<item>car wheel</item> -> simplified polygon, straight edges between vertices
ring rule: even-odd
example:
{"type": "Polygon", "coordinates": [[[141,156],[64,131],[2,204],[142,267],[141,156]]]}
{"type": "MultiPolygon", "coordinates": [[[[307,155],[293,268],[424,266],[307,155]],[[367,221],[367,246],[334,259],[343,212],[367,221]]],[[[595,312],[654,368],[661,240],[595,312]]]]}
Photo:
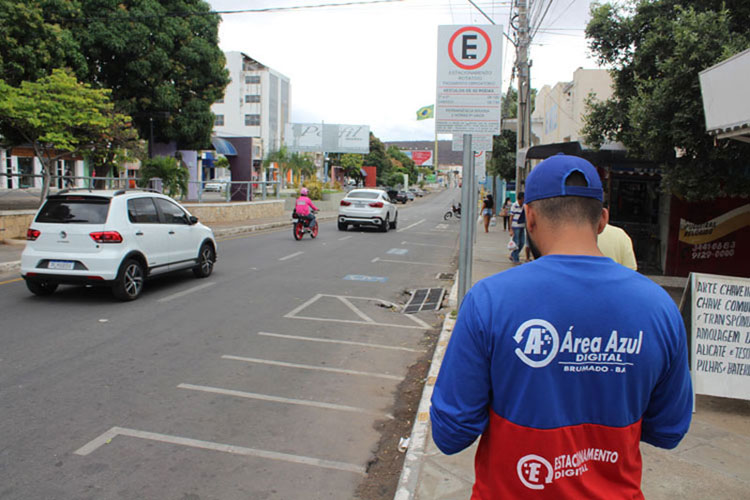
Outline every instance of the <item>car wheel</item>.
{"type": "Polygon", "coordinates": [[[211,275],[216,258],[215,257],[215,252],[212,246],[205,242],[200,249],[198,259],[198,265],[193,270],[194,275],[199,278],[205,278],[211,275]]]}
{"type": "Polygon", "coordinates": [[[339,222],[338,225],[338,230],[343,231],[347,231],[348,228],[348,224],[339,222]]]}
{"type": "Polygon", "coordinates": [[[389,228],[394,230],[397,229],[397,223],[398,215],[396,212],[394,219],[390,224],[389,228]]]}
{"type": "Polygon", "coordinates": [[[381,232],[388,232],[388,231],[390,224],[389,214],[387,214],[385,219],[381,225],[380,228],[381,232]]]}
{"type": "Polygon", "coordinates": [[[129,301],[137,299],[140,295],[142,291],[145,279],[145,275],[143,267],[140,262],[134,259],[126,259],[122,265],[112,288],[114,296],[118,299],[124,301],[129,301]]]}
{"type": "Polygon", "coordinates": [[[54,293],[58,286],[57,284],[29,279],[27,279],[26,282],[27,288],[34,294],[38,296],[48,296],[54,293]]]}

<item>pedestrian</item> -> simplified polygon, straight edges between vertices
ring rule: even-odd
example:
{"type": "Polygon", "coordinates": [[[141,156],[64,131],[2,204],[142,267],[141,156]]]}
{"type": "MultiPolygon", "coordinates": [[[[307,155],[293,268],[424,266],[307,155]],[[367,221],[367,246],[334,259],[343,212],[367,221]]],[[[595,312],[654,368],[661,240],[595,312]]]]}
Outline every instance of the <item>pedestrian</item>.
{"type": "Polygon", "coordinates": [[[510,235],[515,244],[515,248],[511,252],[510,260],[516,265],[520,264],[520,253],[525,244],[525,213],[523,209],[524,199],[524,192],[520,192],[517,197],[517,201],[512,204],[510,212],[511,216],[511,220],[510,235]]]}
{"type": "Polygon", "coordinates": [[[483,202],[482,213],[484,224],[485,233],[488,233],[488,229],[490,224],[490,221],[493,215],[494,207],[494,200],[492,194],[487,194],[483,202]]]}
{"type": "Polygon", "coordinates": [[[600,250],[604,255],[611,258],[616,262],[625,266],[633,270],[637,270],[637,263],[633,248],[632,240],[624,230],[618,227],[607,224],[602,232],[599,234],[597,243],[600,250]]]}
{"type": "Polygon", "coordinates": [[[509,228],[509,220],[510,216],[511,202],[510,197],[506,197],[505,201],[500,212],[500,215],[503,219],[503,232],[507,231],[509,228]]]}
{"type": "Polygon", "coordinates": [[[444,453],[453,454],[469,446],[481,435],[475,461],[475,481],[471,499],[642,499],[640,440],[661,448],[673,449],[688,431],[692,409],[692,390],[687,358],[686,331],[679,311],[670,296],[653,281],[602,256],[595,240],[608,221],[608,212],[602,205],[602,185],[595,167],[582,158],[557,154],[536,166],[526,179],[526,226],[536,261],[489,277],[477,283],[464,297],[432,396],[431,419],[433,440],[444,453]]]}

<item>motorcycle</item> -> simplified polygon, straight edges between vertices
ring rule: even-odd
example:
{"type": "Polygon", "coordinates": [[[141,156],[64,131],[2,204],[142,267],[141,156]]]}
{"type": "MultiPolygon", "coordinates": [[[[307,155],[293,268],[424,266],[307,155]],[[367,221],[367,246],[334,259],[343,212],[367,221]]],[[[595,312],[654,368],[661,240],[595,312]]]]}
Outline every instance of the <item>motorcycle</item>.
{"type": "MultiPolygon", "coordinates": [[[[298,216],[295,210],[292,215],[293,221],[293,234],[296,241],[302,239],[305,233],[309,233],[312,238],[316,238],[319,231],[317,219],[314,219],[311,224],[308,218],[298,216]]],[[[316,213],[314,210],[312,213],[316,213]]]]}
{"type": "Polygon", "coordinates": [[[461,217],[461,204],[460,202],[457,206],[453,204],[451,206],[451,210],[445,213],[444,216],[444,220],[448,220],[454,216],[458,219],[462,218],[461,217]]]}

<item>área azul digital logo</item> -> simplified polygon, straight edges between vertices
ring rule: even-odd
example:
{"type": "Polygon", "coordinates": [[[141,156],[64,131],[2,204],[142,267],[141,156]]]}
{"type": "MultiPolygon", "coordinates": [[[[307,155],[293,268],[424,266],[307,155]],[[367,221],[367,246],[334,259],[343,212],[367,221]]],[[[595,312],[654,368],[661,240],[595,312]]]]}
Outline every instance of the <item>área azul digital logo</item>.
{"type": "Polygon", "coordinates": [[[560,343],[559,335],[554,326],[545,320],[537,319],[532,319],[523,323],[517,330],[513,338],[518,346],[515,350],[516,355],[526,364],[531,367],[536,368],[547,366],[554,359],[558,352],[560,343]]]}

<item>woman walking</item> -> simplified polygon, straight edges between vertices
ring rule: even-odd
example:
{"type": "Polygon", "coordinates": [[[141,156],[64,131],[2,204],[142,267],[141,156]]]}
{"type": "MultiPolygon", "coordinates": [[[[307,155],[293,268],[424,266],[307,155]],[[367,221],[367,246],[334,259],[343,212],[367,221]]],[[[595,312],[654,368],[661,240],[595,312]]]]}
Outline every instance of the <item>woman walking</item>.
{"type": "Polygon", "coordinates": [[[509,227],[510,209],[512,204],[511,203],[510,197],[507,197],[502,207],[500,214],[503,219],[503,231],[507,231],[509,227]]]}
{"type": "Polygon", "coordinates": [[[483,202],[482,213],[484,220],[484,227],[486,234],[488,231],[490,221],[493,214],[494,202],[493,196],[489,193],[485,198],[483,202]]]}

